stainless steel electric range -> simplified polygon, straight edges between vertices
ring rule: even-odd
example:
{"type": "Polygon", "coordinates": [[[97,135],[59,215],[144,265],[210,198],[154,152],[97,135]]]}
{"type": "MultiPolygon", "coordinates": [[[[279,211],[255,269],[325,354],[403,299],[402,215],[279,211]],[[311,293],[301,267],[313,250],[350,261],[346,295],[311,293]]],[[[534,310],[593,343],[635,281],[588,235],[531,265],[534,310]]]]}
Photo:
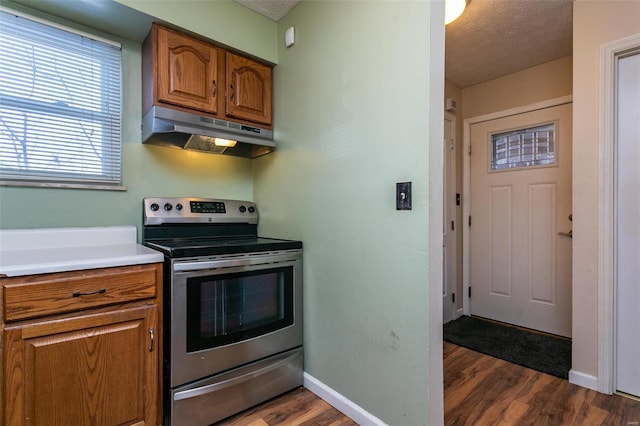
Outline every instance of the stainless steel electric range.
{"type": "Polygon", "coordinates": [[[163,336],[163,400],[165,425],[182,426],[205,426],[301,385],[303,361],[302,342],[302,242],[257,237],[258,210],[253,202],[197,198],[144,198],[143,203],[143,244],[164,253],[163,336]]]}

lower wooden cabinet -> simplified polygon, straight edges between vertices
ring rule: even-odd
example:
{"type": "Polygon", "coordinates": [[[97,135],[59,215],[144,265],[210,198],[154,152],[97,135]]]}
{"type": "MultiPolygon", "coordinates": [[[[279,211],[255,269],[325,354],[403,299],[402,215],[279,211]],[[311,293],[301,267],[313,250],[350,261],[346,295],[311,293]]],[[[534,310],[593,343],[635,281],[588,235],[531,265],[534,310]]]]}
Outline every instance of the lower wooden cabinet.
{"type": "Polygon", "coordinates": [[[3,364],[4,422],[5,426],[32,425],[42,426],[135,425],[156,425],[160,423],[159,410],[160,363],[159,350],[159,306],[154,298],[146,302],[131,303],[55,316],[3,324],[3,364]]]}

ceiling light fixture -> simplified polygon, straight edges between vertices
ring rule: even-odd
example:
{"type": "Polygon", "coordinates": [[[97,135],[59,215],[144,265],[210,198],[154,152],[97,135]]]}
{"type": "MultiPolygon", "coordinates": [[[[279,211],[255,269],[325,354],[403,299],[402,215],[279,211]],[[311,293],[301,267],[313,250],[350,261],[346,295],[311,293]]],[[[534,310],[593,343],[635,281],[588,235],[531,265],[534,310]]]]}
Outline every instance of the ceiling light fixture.
{"type": "Polygon", "coordinates": [[[445,0],[445,25],[449,24],[459,17],[464,11],[467,4],[467,0],[445,0]]]}

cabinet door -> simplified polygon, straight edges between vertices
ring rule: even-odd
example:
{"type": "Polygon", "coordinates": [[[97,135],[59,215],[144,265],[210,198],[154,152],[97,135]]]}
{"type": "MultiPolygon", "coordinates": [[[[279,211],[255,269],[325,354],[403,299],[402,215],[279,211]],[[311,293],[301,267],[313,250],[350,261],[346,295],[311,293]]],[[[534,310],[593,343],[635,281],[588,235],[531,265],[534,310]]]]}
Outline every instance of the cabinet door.
{"type": "Polygon", "coordinates": [[[272,68],[231,53],[226,53],[226,115],[251,121],[270,125],[272,121],[272,68]]]}
{"type": "Polygon", "coordinates": [[[81,425],[155,425],[157,420],[158,382],[158,355],[154,340],[157,321],[157,308],[153,305],[110,312],[7,328],[4,335],[8,355],[5,367],[6,425],[68,426],[81,425]]]}
{"type": "Polygon", "coordinates": [[[157,26],[157,53],[158,57],[157,84],[157,92],[159,101],[212,113],[217,113],[217,51],[213,46],[195,39],[157,26]]]}

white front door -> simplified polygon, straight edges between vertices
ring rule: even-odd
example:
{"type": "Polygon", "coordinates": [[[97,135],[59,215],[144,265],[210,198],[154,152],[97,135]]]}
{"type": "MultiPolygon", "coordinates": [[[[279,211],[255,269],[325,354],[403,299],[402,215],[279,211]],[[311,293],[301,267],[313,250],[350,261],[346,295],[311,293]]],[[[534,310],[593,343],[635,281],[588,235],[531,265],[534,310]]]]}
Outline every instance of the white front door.
{"type": "Polygon", "coordinates": [[[616,141],[615,230],[616,298],[616,390],[640,397],[640,364],[637,359],[640,352],[640,229],[640,167],[640,98],[640,51],[636,51],[634,55],[618,59],[617,92],[617,136],[616,141]]]}
{"type": "Polygon", "coordinates": [[[470,260],[471,314],[563,336],[571,336],[571,222],[569,218],[571,212],[572,104],[565,104],[473,124],[470,131],[471,150],[470,167],[471,195],[470,260]]]}
{"type": "Polygon", "coordinates": [[[443,279],[443,324],[455,318],[455,304],[454,297],[456,276],[455,275],[456,267],[455,244],[456,240],[455,207],[455,138],[455,118],[446,113],[444,124],[444,153],[443,157],[444,161],[443,170],[444,174],[443,185],[443,279]]]}

